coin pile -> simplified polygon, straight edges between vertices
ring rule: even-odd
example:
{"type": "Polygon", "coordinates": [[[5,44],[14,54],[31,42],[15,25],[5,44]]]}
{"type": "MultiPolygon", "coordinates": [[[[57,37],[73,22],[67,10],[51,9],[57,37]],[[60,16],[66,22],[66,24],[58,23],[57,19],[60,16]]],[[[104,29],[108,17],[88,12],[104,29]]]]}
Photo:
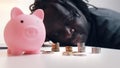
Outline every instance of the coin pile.
{"type": "Polygon", "coordinates": [[[73,55],[72,50],[72,46],[66,46],[65,49],[67,51],[63,52],[63,56],[69,56],[73,55]]]}
{"type": "Polygon", "coordinates": [[[52,45],[51,51],[55,52],[59,52],[60,50],[60,44],[58,42],[53,44],[52,45]]]}
{"type": "Polygon", "coordinates": [[[101,52],[101,48],[97,47],[92,47],[92,52],[93,54],[97,54],[101,52]]]}
{"type": "MultiPolygon", "coordinates": [[[[87,54],[85,52],[85,44],[83,43],[77,43],[77,45],[78,51],[73,51],[72,46],[66,46],[65,48],[65,52],[62,53],[63,56],[86,56],[87,54]]],[[[57,41],[57,43],[52,43],[51,51],[43,51],[45,50],[41,51],[43,55],[44,54],[54,54],[54,52],[59,52],[60,50],[60,45],[57,41]]],[[[94,54],[97,54],[101,52],[101,49],[98,47],[92,47],[91,51],[93,55],[94,54]]]]}
{"type": "Polygon", "coordinates": [[[65,48],[66,52],[62,52],[64,53],[61,55],[66,56],[85,56],[87,55],[81,52],[75,51],[72,50],[72,46],[66,46],[65,48]]]}
{"type": "Polygon", "coordinates": [[[79,52],[85,52],[85,47],[84,43],[77,43],[78,51],[79,52]]]}
{"type": "Polygon", "coordinates": [[[65,47],[66,51],[67,52],[72,52],[72,46],[67,46],[65,47]]]}

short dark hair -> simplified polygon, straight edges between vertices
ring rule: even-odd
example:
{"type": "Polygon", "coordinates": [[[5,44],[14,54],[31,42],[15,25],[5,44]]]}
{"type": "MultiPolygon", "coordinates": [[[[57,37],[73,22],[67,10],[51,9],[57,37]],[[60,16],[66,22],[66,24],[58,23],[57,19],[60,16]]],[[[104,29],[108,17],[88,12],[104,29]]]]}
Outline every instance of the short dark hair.
{"type": "MultiPolygon", "coordinates": [[[[82,0],[35,0],[33,4],[31,4],[29,8],[31,11],[32,12],[36,10],[37,9],[43,9],[43,11],[46,7],[47,3],[56,2],[61,3],[66,6],[63,6],[67,8],[67,2],[65,1],[69,1],[74,4],[77,8],[78,9],[83,13],[86,18],[88,22],[92,22],[91,14],[86,3],[82,0]]],[[[71,11],[72,11],[72,10],[71,9],[71,11]]]]}

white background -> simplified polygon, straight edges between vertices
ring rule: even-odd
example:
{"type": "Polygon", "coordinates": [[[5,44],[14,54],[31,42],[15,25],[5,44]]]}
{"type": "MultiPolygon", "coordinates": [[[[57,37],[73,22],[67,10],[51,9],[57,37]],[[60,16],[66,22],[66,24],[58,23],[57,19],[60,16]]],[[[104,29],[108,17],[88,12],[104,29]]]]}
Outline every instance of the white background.
{"type": "Polygon", "coordinates": [[[4,28],[6,24],[10,19],[11,9],[14,7],[18,7],[26,14],[30,14],[29,5],[30,5],[35,1],[33,0],[0,0],[0,43],[4,43],[4,39],[3,34],[4,28]]]}
{"type": "MultiPolygon", "coordinates": [[[[30,13],[29,6],[31,4],[35,1],[33,0],[0,0],[0,44],[3,43],[4,43],[4,39],[3,34],[4,28],[7,22],[9,21],[10,17],[10,13],[12,8],[15,7],[19,7],[25,14],[29,14],[30,13]]],[[[90,3],[98,7],[100,7],[109,8],[114,10],[120,12],[120,7],[119,6],[120,0],[90,0],[90,3]]]]}

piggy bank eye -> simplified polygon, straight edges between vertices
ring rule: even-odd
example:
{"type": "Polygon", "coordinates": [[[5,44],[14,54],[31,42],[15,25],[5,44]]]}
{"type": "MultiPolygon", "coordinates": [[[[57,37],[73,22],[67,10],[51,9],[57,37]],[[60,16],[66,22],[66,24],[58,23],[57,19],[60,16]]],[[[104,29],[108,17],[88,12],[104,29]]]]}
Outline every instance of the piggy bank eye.
{"type": "Polygon", "coordinates": [[[22,20],[19,22],[24,23],[24,21],[22,20]]]}

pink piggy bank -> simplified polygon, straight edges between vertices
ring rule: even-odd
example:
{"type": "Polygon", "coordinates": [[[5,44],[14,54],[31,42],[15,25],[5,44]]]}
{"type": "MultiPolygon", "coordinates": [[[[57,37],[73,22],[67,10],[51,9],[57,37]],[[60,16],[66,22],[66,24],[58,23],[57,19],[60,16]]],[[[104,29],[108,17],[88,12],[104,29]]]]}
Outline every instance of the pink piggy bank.
{"type": "Polygon", "coordinates": [[[43,21],[44,17],[44,13],[43,10],[39,9],[32,13],[34,14],[30,15],[25,15],[20,9],[15,7],[15,8],[12,9],[11,14],[11,19],[7,24],[4,31],[4,38],[6,43],[8,47],[8,54],[10,55],[14,55],[29,54],[35,54],[40,53],[40,50],[45,40],[46,34],[45,26],[44,25],[43,21]]]}

